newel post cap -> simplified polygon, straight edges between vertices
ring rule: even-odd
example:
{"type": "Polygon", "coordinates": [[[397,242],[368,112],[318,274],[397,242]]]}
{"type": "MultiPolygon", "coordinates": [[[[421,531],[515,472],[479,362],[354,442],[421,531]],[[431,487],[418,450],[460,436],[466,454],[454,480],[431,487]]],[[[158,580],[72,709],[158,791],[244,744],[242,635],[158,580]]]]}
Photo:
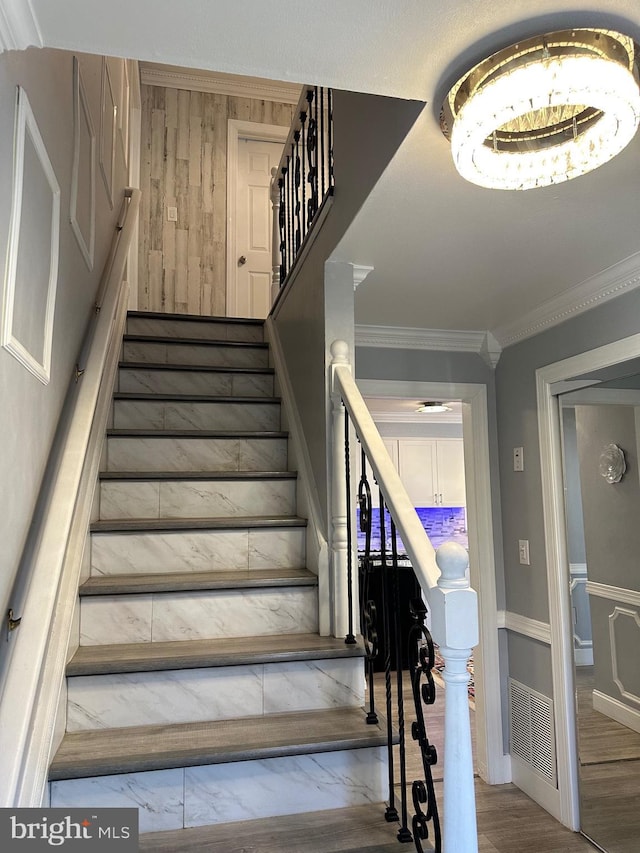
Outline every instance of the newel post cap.
{"type": "Polygon", "coordinates": [[[349,364],[349,346],[344,340],[334,340],[331,345],[330,350],[333,364],[349,364]]]}
{"type": "Polygon", "coordinates": [[[459,588],[463,588],[468,586],[468,581],[466,573],[469,563],[469,559],[467,551],[463,546],[455,542],[445,542],[436,551],[436,562],[441,572],[441,576],[438,580],[438,587],[446,589],[459,588]]]}

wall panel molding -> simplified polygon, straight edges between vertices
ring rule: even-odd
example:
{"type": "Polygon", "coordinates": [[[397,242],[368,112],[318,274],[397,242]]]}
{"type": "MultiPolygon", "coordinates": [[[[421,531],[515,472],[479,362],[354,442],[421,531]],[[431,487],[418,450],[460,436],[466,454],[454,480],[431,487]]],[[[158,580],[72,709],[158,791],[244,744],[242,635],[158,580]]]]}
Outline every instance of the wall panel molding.
{"type": "Polygon", "coordinates": [[[70,222],[80,248],[89,270],[93,270],[95,238],[95,172],[96,150],[95,132],[78,60],[74,55],[73,66],[74,146],[70,209],[70,222]],[[88,148],[88,163],[83,161],[81,154],[83,149],[82,143],[83,137],[88,148]],[[83,198],[85,193],[88,193],[88,208],[78,204],[79,199],[83,198]],[[80,222],[78,217],[82,218],[79,208],[88,218],[80,222]]]}
{"type": "Polygon", "coordinates": [[[108,60],[103,56],[102,67],[99,156],[100,168],[109,204],[113,209],[113,185],[115,161],[115,150],[117,119],[117,108],[108,60]]]}
{"type": "MultiPolygon", "coordinates": [[[[613,680],[624,698],[640,706],[640,696],[625,687],[619,668],[619,659],[618,640],[616,632],[616,622],[621,619],[630,619],[640,631],[640,616],[636,610],[632,610],[616,606],[612,614],[609,615],[609,628],[611,659],[613,680]]],[[[628,647],[622,651],[629,653],[628,647]]],[[[637,648],[636,644],[633,648],[637,648]]]]}
{"type": "Polygon", "coordinates": [[[640,607],[640,591],[636,590],[623,588],[588,580],[586,584],[587,594],[626,604],[633,606],[640,607]]]}
{"type": "Polygon", "coordinates": [[[43,140],[25,90],[18,86],[14,143],[14,168],[10,230],[4,286],[1,336],[0,344],[44,384],[49,384],[54,315],[58,273],[60,215],[60,189],[43,140]],[[27,156],[28,144],[32,148],[50,194],[51,216],[46,222],[46,211],[37,211],[44,216],[34,216],[23,202],[25,181],[38,179],[37,174],[30,175],[27,156]],[[50,246],[48,262],[33,247],[50,246]],[[17,280],[21,274],[29,278],[29,282],[17,280]],[[30,340],[19,339],[28,330],[30,340]],[[21,321],[23,329],[17,328],[21,321]],[[18,323],[17,314],[22,318],[18,323]]]}
{"type": "Polygon", "coordinates": [[[544,622],[509,611],[498,611],[498,627],[506,629],[546,644],[551,645],[551,628],[549,623],[544,622]]]}

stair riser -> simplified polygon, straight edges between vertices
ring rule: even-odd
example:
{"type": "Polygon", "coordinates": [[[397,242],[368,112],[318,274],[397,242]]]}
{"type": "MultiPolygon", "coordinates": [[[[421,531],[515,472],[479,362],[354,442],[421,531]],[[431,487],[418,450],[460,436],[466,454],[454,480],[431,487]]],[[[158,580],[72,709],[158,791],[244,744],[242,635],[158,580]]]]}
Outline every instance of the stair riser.
{"type": "Polygon", "coordinates": [[[270,528],[264,529],[162,531],[126,533],[93,533],[91,537],[91,574],[110,575],[123,574],[228,570],[239,569],[300,568],[306,566],[305,528],[270,528]]]}
{"type": "Polygon", "coordinates": [[[68,679],[68,700],[67,731],[115,727],[209,721],[283,712],[362,706],[364,701],[364,673],[362,658],[351,658],[263,664],[249,666],[225,667],[74,677],[68,679]]]}
{"type": "Polygon", "coordinates": [[[84,597],[80,605],[80,645],[99,645],[117,643],[132,643],[268,635],[318,631],[317,587],[301,587],[149,594],[84,597]]]}
{"type": "Polygon", "coordinates": [[[100,519],[135,518],[180,518],[291,515],[295,513],[295,480],[271,481],[184,481],[153,481],[147,482],[103,481],[100,488],[100,519]]]}
{"type": "Polygon", "coordinates": [[[150,335],[171,337],[198,338],[209,340],[221,340],[245,342],[263,342],[263,326],[259,324],[212,322],[195,321],[186,319],[149,318],[141,317],[129,317],[127,321],[127,334],[134,335],[150,335]]]}
{"type": "Polygon", "coordinates": [[[118,391],[138,393],[142,392],[236,396],[268,397],[274,394],[273,375],[221,373],[207,371],[162,369],[156,370],[137,368],[120,368],[118,391]]]}
{"type": "Polygon", "coordinates": [[[386,767],[386,750],[381,747],[368,748],[186,768],[163,770],[54,782],[50,783],[51,807],[135,807],[139,809],[140,829],[142,833],[321,810],[327,810],[383,801],[385,797],[386,767]]]}
{"type": "Polygon", "coordinates": [[[244,439],[228,438],[169,437],[165,438],[121,437],[110,436],[107,440],[107,470],[128,472],[147,471],[287,471],[287,440],[283,438],[254,438],[244,439]]]}
{"type": "Polygon", "coordinates": [[[125,341],[123,345],[123,360],[131,362],[206,365],[210,366],[256,368],[268,367],[268,351],[265,347],[224,346],[137,341],[125,341]]]}
{"type": "Polygon", "coordinates": [[[114,429],[193,429],[216,430],[259,430],[276,431],[280,429],[280,403],[235,403],[156,401],[137,400],[114,400],[114,429]]]}

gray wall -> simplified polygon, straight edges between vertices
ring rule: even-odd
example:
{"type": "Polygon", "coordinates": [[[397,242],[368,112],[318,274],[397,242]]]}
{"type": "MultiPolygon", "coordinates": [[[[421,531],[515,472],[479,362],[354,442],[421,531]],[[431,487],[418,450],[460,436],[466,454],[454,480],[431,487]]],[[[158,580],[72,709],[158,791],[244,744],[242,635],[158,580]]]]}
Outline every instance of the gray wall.
{"type": "MultiPolygon", "coordinates": [[[[70,226],[70,195],[73,148],[73,54],[60,51],[31,49],[0,54],[0,243],[4,270],[11,212],[12,173],[16,84],[25,88],[61,190],[59,262],[50,383],[45,386],[5,350],[0,348],[0,510],[2,536],[2,548],[0,560],[0,612],[4,613],[13,603],[11,592],[15,582],[63,403],[90,316],[98,284],[110,242],[125,181],[124,160],[120,145],[116,146],[115,208],[109,209],[106,193],[96,160],[96,240],[94,268],[89,271],[70,226]]],[[[93,120],[97,146],[100,123],[101,57],[81,55],[80,65],[93,120]]],[[[49,245],[33,244],[32,252],[48,265],[49,245]]],[[[31,281],[20,277],[15,286],[20,299],[24,299],[31,281]]],[[[5,638],[3,633],[0,656],[4,654],[5,638]]]]}
{"type": "Polygon", "coordinates": [[[562,408],[563,432],[563,455],[566,496],[566,516],[567,538],[570,563],[586,563],[585,553],[584,530],[577,443],[576,424],[576,414],[574,408],[562,408]]]}
{"type": "Polygon", "coordinates": [[[276,305],[273,312],[274,324],[281,343],[309,451],[320,506],[325,514],[325,526],[328,518],[327,451],[328,421],[329,413],[325,411],[326,387],[326,367],[330,357],[329,348],[333,340],[341,339],[353,345],[353,279],[347,280],[347,264],[329,264],[325,275],[325,263],[425,105],[420,102],[335,91],[333,103],[334,129],[335,193],[332,206],[322,227],[290,289],[276,305]]]}
{"type": "MultiPolygon", "coordinates": [[[[576,406],[577,439],[584,520],[586,558],[589,581],[639,591],[640,577],[638,570],[638,555],[640,548],[640,483],[638,475],[637,441],[634,408],[629,406],[576,406]],[[627,469],[620,483],[610,484],[599,474],[599,459],[604,446],[614,442],[624,451],[627,469]]],[[[614,682],[612,661],[614,656],[609,630],[610,619],[617,602],[592,596],[590,602],[594,649],[594,672],[596,689],[637,710],[637,706],[622,695],[614,682]]],[[[623,681],[625,689],[640,696],[640,668],[637,663],[637,648],[640,632],[633,618],[624,616],[616,618],[614,626],[616,638],[615,654],[620,672],[627,674],[623,681]]],[[[629,605],[620,605],[629,610],[629,605]]]]}
{"type": "MultiPolygon", "coordinates": [[[[531,338],[507,348],[502,354],[496,369],[496,392],[498,427],[500,482],[504,544],[504,563],[507,610],[546,622],[549,618],[546,562],[545,558],[535,372],[538,368],[628,336],[640,332],[640,290],[635,290],[531,338]],[[530,543],[531,566],[525,567],[518,563],[517,539],[528,539],[530,543]],[[518,473],[512,471],[512,453],[515,446],[524,446],[525,471],[518,473]]],[[[549,695],[548,671],[551,664],[550,648],[541,656],[530,656],[529,647],[533,648],[535,641],[526,639],[515,648],[510,648],[510,668],[525,673],[524,683],[549,695]]]]}

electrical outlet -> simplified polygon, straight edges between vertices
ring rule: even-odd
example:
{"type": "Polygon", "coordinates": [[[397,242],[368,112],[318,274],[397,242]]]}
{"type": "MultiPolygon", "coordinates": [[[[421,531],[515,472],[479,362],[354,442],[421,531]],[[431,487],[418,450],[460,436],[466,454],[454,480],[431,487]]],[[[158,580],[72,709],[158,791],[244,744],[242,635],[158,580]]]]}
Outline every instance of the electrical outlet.
{"type": "Polygon", "coordinates": [[[177,222],[177,207],[173,206],[167,206],[167,217],[168,221],[177,222]]]}
{"type": "Polygon", "coordinates": [[[514,447],[513,450],[513,470],[517,472],[524,471],[524,466],[523,447],[514,447]]]}
{"type": "Polygon", "coordinates": [[[529,540],[519,540],[518,544],[519,556],[519,560],[520,564],[525,565],[530,565],[529,540]]]}

